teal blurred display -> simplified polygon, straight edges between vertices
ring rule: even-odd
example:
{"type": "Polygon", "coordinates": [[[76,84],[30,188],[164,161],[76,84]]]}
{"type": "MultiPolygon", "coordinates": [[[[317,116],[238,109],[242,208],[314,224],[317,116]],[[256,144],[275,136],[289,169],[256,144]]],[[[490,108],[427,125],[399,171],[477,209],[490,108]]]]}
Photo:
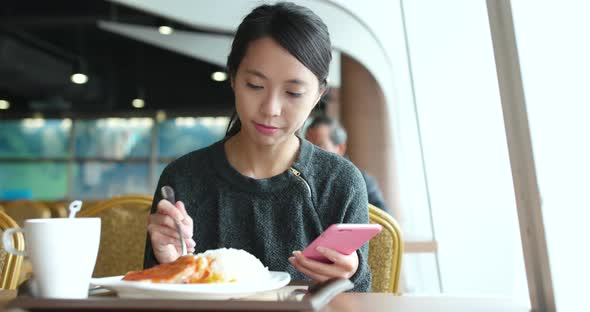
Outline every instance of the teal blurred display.
{"type": "Polygon", "coordinates": [[[195,118],[189,117],[181,117],[159,123],[158,147],[158,157],[178,157],[189,152],[208,146],[224,137],[229,120],[227,117],[199,117],[195,118]]]}
{"type": "Polygon", "coordinates": [[[113,118],[73,120],[69,119],[48,119],[34,118],[15,121],[7,120],[0,122],[0,200],[28,199],[39,200],[54,200],[66,198],[99,199],[126,194],[153,194],[156,182],[170,159],[207,146],[223,138],[229,121],[227,117],[180,117],[158,123],[158,130],[154,128],[154,118],[113,118]],[[150,161],[156,159],[154,171],[155,182],[150,176],[150,161]],[[152,143],[159,147],[152,155],[151,151],[152,143]],[[72,176],[68,179],[68,166],[72,166],[72,176]],[[158,133],[157,137],[151,136],[155,129],[158,133]]]}
{"type": "Polygon", "coordinates": [[[70,134],[71,120],[67,119],[61,120],[27,119],[21,120],[4,120],[0,122],[0,158],[5,157],[10,157],[14,158],[23,157],[31,158],[48,157],[67,157],[68,153],[68,145],[70,134]]]}
{"type": "Polygon", "coordinates": [[[86,162],[76,165],[74,169],[73,198],[94,199],[106,198],[126,194],[149,194],[154,193],[149,184],[149,175],[148,164],[134,164],[111,162],[86,162]]]}
{"type": "Polygon", "coordinates": [[[42,162],[40,163],[0,163],[0,195],[3,200],[25,199],[46,200],[55,200],[65,198],[67,191],[67,163],[58,163],[42,162]]]}
{"type": "Polygon", "coordinates": [[[168,166],[168,163],[159,162],[157,166],[155,174],[158,180],[166,166],[168,166]]]}
{"type": "Polygon", "coordinates": [[[119,118],[104,118],[106,119],[88,120],[79,120],[75,121],[76,132],[75,143],[75,152],[77,157],[98,157],[119,159],[123,159],[131,157],[149,157],[150,152],[151,130],[153,126],[153,119],[149,118],[131,118],[127,119],[119,118]]]}

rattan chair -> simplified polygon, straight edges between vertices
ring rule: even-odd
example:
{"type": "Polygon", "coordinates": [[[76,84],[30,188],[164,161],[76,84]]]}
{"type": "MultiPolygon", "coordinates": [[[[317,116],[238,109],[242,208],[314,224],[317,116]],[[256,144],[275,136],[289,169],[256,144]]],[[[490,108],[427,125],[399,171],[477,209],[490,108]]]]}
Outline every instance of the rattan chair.
{"type": "Polygon", "coordinates": [[[403,247],[402,233],[398,224],[392,216],[380,209],[370,204],[369,205],[369,222],[382,225],[382,231],[376,236],[369,241],[369,248],[368,261],[373,275],[372,284],[372,292],[386,292],[398,294],[399,282],[401,270],[403,247]]]}
{"type": "Polygon", "coordinates": [[[68,211],[67,207],[68,203],[64,201],[44,201],[43,204],[50,208],[52,218],[64,218],[68,217],[68,211]]]}
{"type": "Polygon", "coordinates": [[[14,201],[8,202],[4,205],[4,212],[12,218],[19,226],[23,226],[25,220],[29,219],[50,218],[51,216],[51,211],[49,207],[41,202],[37,201],[25,200],[18,200],[14,201]]]}
{"type": "MultiPolygon", "coordinates": [[[[21,267],[23,260],[23,256],[19,256],[9,253],[0,246],[0,289],[16,289],[18,285],[21,267]]],[[[3,212],[0,212],[0,236],[9,228],[18,227],[18,224],[9,216],[3,212]]],[[[13,237],[13,245],[16,250],[24,251],[25,248],[24,237],[22,233],[15,233],[13,237]]],[[[0,245],[2,245],[1,239],[0,241],[0,245]]]]}
{"type": "Polygon", "coordinates": [[[93,276],[98,277],[122,275],[130,271],[143,269],[143,260],[147,233],[146,226],[152,203],[152,197],[143,195],[127,195],[117,197],[97,203],[88,208],[83,208],[76,216],[83,217],[101,217],[101,237],[98,257],[93,276]]]}

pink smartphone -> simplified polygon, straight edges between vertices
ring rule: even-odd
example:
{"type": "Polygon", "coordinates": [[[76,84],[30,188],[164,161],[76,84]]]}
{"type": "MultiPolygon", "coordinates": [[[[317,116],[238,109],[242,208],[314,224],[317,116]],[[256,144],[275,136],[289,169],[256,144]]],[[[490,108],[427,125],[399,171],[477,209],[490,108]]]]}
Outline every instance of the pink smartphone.
{"type": "Polygon", "coordinates": [[[379,233],[382,229],[381,225],[377,224],[332,224],[318,237],[307,247],[302,251],[303,255],[314,260],[326,263],[332,263],[328,259],[316,251],[316,248],[321,246],[335,250],[345,255],[349,255],[361,247],[373,237],[379,233]]]}

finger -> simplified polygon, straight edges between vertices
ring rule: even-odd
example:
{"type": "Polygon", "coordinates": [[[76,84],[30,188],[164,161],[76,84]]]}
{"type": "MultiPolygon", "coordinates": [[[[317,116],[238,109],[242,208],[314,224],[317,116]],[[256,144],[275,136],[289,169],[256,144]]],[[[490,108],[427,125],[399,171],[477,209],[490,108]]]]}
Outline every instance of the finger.
{"type": "MultiPolygon", "coordinates": [[[[165,226],[175,231],[176,231],[176,223],[174,219],[167,215],[160,214],[156,213],[157,214],[152,214],[150,217],[150,224],[155,224],[165,226]]],[[[185,238],[192,238],[193,236],[193,230],[192,226],[188,226],[184,225],[181,224],[181,230],[185,238]]]]}
{"type": "Polygon", "coordinates": [[[347,255],[345,255],[335,250],[320,246],[320,247],[315,248],[317,252],[323,255],[332,262],[341,266],[345,266],[349,265],[347,255]]]}
{"type": "Polygon", "coordinates": [[[150,215],[149,214],[148,223],[148,229],[150,225],[162,226],[170,228],[172,230],[176,230],[175,226],[169,224],[167,223],[171,223],[173,224],[174,223],[169,221],[171,220],[166,221],[167,218],[170,219],[170,217],[163,215],[155,213],[150,215]]]}
{"type": "Polygon", "coordinates": [[[170,216],[172,218],[179,221],[180,222],[184,220],[184,216],[182,212],[174,205],[167,200],[162,199],[159,203],[158,202],[156,213],[170,216]]]}
{"type": "Polygon", "coordinates": [[[175,230],[176,229],[174,220],[169,216],[155,213],[157,214],[154,214],[150,215],[150,223],[148,224],[153,224],[158,225],[165,226],[175,230]]]}
{"type": "Polygon", "coordinates": [[[153,249],[160,250],[166,249],[168,245],[171,245],[177,248],[180,248],[180,243],[178,239],[173,237],[168,236],[164,234],[161,232],[156,231],[152,233],[150,233],[150,235],[153,249]]]}
{"type": "Polygon", "coordinates": [[[328,264],[313,260],[306,257],[299,251],[294,251],[294,256],[300,265],[307,270],[323,275],[333,277],[344,277],[347,275],[347,271],[337,264],[333,263],[334,264],[328,264]]]}
{"type": "Polygon", "coordinates": [[[192,249],[194,252],[194,248],[196,247],[196,242],[191,238],[190,237],[187,241],[187,247],[188,249],[192,249]]]}
{"type": "MultiPolygon", "coordinates": [[[[166,227],[154,224],[148,226],[148,233],[152,236],[156,234],[163,236],[170,240],[174,240],[178,242],[180,242],[180,240],[177,232],[166,227]]],[[[177,244],[180,246],[180,243],[177,244]]]]}
{"type": "Polygon", "coordinates": [[[173,206],[178,212],[170,216],[179,222],[181,226],[186,226],[191,229],[193,228],[193,219],[189,216],[185,206],[183,202],[181,201],[177,201],[173,206]]]}
{"type": "Polygon", "coordinates": [[[188,225],[189,220],[192,227],[192,220],[188,214],[185,207],[184,203],[182,201],[178,201],[175,203],[175,207],[180,211],[183,216],[183,218],[182,222],[184,222],[188,225]]]}
{"type": "MultiPolygon", "coordinates": [[[[159,245],[164,246],[156,249],[163,249],[167,246],[171,244],[180,251],[180,241],[178,238],[178,233],[174,230],[172,230],[167,227],[161,226],[154,224],[150,224],[148,227],[148,231],[152,239],[152,245],[159,245]]],[[[187,237],[186,242],[187,252],[194,253],[196,245],[196,242],[191,238],[187,237]]]]}
{"type": "Polygon", "coordinates": [[[301,264],[296,257],[291,257],[290,256],[289,261],[296,269],[298,271],[304,274],[313,280],[317,282],[322,282],[327,280],[331,278],[330,277],[313,271],[308,269],[301,265],[301,264]]]}
{"type": "Polygon", "coordinates": [[[196,246],[196,242],[191,238],[187,240],[187,252],[190,253],[194,253],[195,251],[196,246]]]}
{"type": "Polygon", "coordinates": [[[168,236],[177,240],[179,240],[178,232],[174,229],[169,228],[169,227],[156,224],[151,224],[149,225],[148,226],[148,231],[149,233],[153,233],[158,232],[164,235],[168,236]]]}

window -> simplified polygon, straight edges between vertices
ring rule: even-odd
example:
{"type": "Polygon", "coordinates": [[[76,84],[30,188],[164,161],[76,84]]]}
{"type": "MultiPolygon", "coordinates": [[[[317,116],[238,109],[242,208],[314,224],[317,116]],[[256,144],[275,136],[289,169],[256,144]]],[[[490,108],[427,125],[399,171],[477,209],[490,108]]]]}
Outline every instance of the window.
{"type": "Polygon", "coordinates": [[[590,28],[590,3],[583,1],[562,1],[558,3],[512,1],[515,28],[535,162],[550,263],[556,305],[558,311],[577,311],[586,304],[587,287],[586,282],[590,277],[588,266],[590,255],[587,239],[590,235],[587,224],[590,217],[588,196],[590,169],[590,146],[587,141],[590,135],[589,109],[590,97],[588,90],[590,83],[590,28]]]}
{"type": "Polygon", "coordinates": [[[125,194],[152,194],[158,178],[166,165],[174,159],[186,153],[209,145],[223,137],[230,118],[224,117],[181,117],[156,123],[153,118],[114,118],[92,119],[31,119],[3,121],[0,125],[0,200],[31,199],[56,200],[65,198],[98,199],[125,194]]]}
{"type": "Polygon", "coordinates": [[[63,198],[67,192],[67,158],[69,151],[71,119],[57,120],[53,119],[47,120],[36,118],[15,121],[11,120],[3,121],[0,125],[0,198],[7,200],[23,198],[48,199],[63,198]]]}
{"type": "MultiPolygon", "coordinates": [[[[455,295],[488,295],[509,297],[528,303],[528,293],[509,161],[486,5],[485,1],[467,1],[453,0],[444,2],[422,1],[403,1],[417,112],[419,122],[435,239],[438,243],[438,262],[442,293],[455,295]]],[[[406,273],[406,282],[411,291],[423,293],[435,290],[429,275],[436,274],[436,262],[430,254],[405,257],[406,273]]]]}

